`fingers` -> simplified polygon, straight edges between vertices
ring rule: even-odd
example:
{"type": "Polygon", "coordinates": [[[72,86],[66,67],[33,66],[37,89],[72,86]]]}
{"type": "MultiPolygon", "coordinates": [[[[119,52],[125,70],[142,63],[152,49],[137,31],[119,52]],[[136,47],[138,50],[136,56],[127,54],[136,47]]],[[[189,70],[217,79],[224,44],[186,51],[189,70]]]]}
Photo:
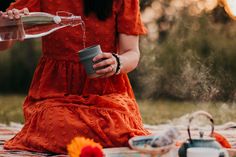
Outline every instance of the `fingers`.
{"type": "Polygon", "coordinates": [[[8,10],[7,12],[3,13],[2,12],[2,17],[12,19],[20,19],[21,15],[28,15],[29,14],[29,10],[26,8],[20,10],[16,9],[8,10]]]}
{"type": "Polygon", "coordinates": [[[14,19],[19,19],[20,18],[19,14],[19,10],[15,9],[11,9],[13,10],[8,10],[7,12],[3,13],[3,17],[5,18],[14,19]]]}
{"type": "Polygon", "coordinates": [[[112,72],[113,74],[115,70],[115,66],[113,65],[109,65],[111,66],[108,66],[102,69],[96,70],[96,73],[99,75],[101,75],[112,72]]]}
{"type": "Polygon", "coordinates": [[[2,15],[0,15],[4,18],[8,18],[8,16],[7,12],[2,12],[2,15]]]}
{"type": "Polygon", "coordinates": [[[107,58],[112,58],[112,54],[110,53],[104,53],[106,52],[99,54],[93,58],[93,61],[96,62],[102,59],[107,58]]]}
{"type": "Polygon", "coordinates": [[[93,66],[93,67],[96,71],[97,74],[101,76],[99,77],[108,77],[114,75],[116,70],[117,65],[116,60],[112,54],[110,53],[103,53],[98,55],[92,60],[96,63],[93,66]]]}
{"type": "Polygon", "coordinates": [[[104,71],[99,71],[102,73],[98,73],[96,72],[99,76],[100,74],[99,78],[102,78],[109,77],[115,74],[115,66],[110,65],[112,66],[107,67],[107,70],[104,69],[104,71]]]}
{"type": "Polygon", "coordinates": [[[95,62],[95,63],[93,67],[95,69],[99,69],[106,66],[113,64],[115,64],[115,60],[116,61],[112,54],[110,53],[104,53],[106,52],[102,53],[98,55],[93,58],[93,62],[95,62]]]}
{"type": "Polygon", "coordinates": [[[20,11],[17,9],[12,9],[12,13],[15,18],[15,19],[19,19],[20,17],[20,11]]]}
{"type": "Polygon", "coordinates": [[[8,10],[7,13],[9,19],[13,19],[14,18],[13,14],[13,10],[8,10]]]}
{"type": "Polygon", "coordinates": [[[20,9],[20,13],[26,15],[30,14],[29,13],[29,12],[28,8],[23,8],[21,11],[20,9]]]}
{"type": "Polygon", "coordinates": [[[115,64],[115,59],[114,58],[110,58],[108,59],[104,59],[99,62],[94,64],[93,67],[95,69],[100,69],[107,66],[115,64]]]}

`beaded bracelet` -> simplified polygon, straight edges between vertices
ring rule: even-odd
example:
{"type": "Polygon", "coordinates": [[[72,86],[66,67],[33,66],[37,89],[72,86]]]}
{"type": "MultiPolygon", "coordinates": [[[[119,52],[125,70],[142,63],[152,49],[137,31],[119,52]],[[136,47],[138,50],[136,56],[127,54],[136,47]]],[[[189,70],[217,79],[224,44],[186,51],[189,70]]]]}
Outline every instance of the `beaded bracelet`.
{"type": "Polygon", "coordinates": [[[120,58],[117,54],[113,53],[111,54],[116,58],[117,64],[116,70],[115,73],[116,75],[120,74],[121,70],[121,66],[122,66],[120,59],[120,58]]]}

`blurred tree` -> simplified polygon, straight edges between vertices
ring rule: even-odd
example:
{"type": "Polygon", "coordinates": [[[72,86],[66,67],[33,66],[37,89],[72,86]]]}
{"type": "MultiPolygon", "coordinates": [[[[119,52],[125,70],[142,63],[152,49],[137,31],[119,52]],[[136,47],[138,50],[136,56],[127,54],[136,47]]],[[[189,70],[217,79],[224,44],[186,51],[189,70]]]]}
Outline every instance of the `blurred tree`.
{"type": "Polygon", "coordinates": [[[39,59],[41,49],[40,48],[40,41],[36,40],[28,40],[20,43],[16,43],[13,48],[5,52],[1,52],[0,55],[0,92],[3,93],[26,93],[28,90],[32,77],[35,68],[37,63],[38,57],[39,59]]]}
{"type": "Polygon", "coordinates": [[[151,6],[149,5],[151,4],[153,0],[140,0],[140,6],[141,10],[145,9],[147,6],[151,6]]]}
{"type": "Polygon", "coordinates": [[[213,18],[213,22],[216,23],[226,24],[231,22],[231,20],[229,16],[225,11],[223,7],[219,7],[219,5],[217,8],[212,11],[213,18]]]}
{"type": "Polygon", "coordinates": [[[142,16],[145,23],[149,31],[147,38],[143,38],[141,43],[142,51],[141,63],[135,75],[140,79],[133,85],[138,85],[141,89],[138,96],[146,98],[158,98],[162,96],[169,98],[179,99],[204,100],[234,100],[236,97],[236,59],[234,51],[236,47],[233,39],[236,35],[236,23],[230,19],[223,9],[217,5],[217,1],[213,0],[209,1],[197,1],[193,0],[185,1],[171,0],[167,1],[159,0],[153,0],[151,3],[145,6],[142,16]],[[211,2],[211,4],[206,3],[211,2]]]}

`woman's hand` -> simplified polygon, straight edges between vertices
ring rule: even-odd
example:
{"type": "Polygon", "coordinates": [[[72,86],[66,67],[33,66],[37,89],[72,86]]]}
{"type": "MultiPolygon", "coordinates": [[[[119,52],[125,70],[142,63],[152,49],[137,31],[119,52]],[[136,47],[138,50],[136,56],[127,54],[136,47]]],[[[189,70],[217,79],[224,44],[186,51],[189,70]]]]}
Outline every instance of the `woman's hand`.
{"type": "MultiPolygon", "coordinates": [[[[118,46],[119,52],[118,51],[119,61],[118,73],[124,74],[128,73],[136,68],[138,64],[140,56],[139,45],[139,37],[135,35],[133,35],[119,34],[119,48],[118,46]]],[[[118,64],[116,58],[111,54],[113,53],[104,53],[97,55],[93,60],[95,63],[93,67],[96,71],[97,74],[101,75],[101,77],[108,77],[114,75],[116,72],[118,64]]]]}
{"type": "MultiPolygon", "coordinates": [[[[29,10],[26,8],[20,10],[16,9],[9,10],[5,12],[0,11],[0,24],[4,22],[5,21],[4,18],[9,19],[21,19],[19,18],[23,15],[27,15],[29,14],[29,10]]],[[[12,46],[14,42],[15,41],[2,41],[4,42],[0,42],[0,51],[3,51],[11,47],[12,47],[12,46]]]]}
{"type": "Polygon", "coordinates": [[[28,8],[25,8],[20,10],[16,9],[9,10],[5,12],[1,12],[0,15],[0,16],[4,18],[15,19],[21,19],[19,18],[23,15],[28,15],[29,13],[29,12],[28,8]]]}
{"type": "Polygon", "coordinates": [[[111,54],[113,53],[104,53],[106,52],[102,53],[93,58],[93,62],[94,62],[93,68],[95,69],[97,74],[100,75],[101,75],[100,78],[109,77],[115,74],[117,66],[116,58],[111,54]]]}

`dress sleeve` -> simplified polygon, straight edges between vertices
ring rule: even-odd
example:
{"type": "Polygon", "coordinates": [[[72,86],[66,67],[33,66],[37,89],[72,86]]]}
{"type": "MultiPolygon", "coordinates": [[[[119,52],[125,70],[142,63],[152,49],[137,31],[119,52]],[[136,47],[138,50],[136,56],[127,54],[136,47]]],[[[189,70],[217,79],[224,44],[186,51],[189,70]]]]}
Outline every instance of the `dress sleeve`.
{"type": "Polygon", "coordinates": [[[11,3],[7,10],[13,9],[14,8],[19,9],[28,8],[30,12],[39,12],[41,10],[40,7],[40,0],[16,0],[15,2],[11,3]]]}
{"type": "Polygon", "coordinates": [[[139,35],[146,34],[146,29],[143,24],[141,20],[140,13],[139,0],[123,0],[123,1],[118,12],[117,23],[117,28],[119,33],[122,33],[130,35],[139,35]]]}

